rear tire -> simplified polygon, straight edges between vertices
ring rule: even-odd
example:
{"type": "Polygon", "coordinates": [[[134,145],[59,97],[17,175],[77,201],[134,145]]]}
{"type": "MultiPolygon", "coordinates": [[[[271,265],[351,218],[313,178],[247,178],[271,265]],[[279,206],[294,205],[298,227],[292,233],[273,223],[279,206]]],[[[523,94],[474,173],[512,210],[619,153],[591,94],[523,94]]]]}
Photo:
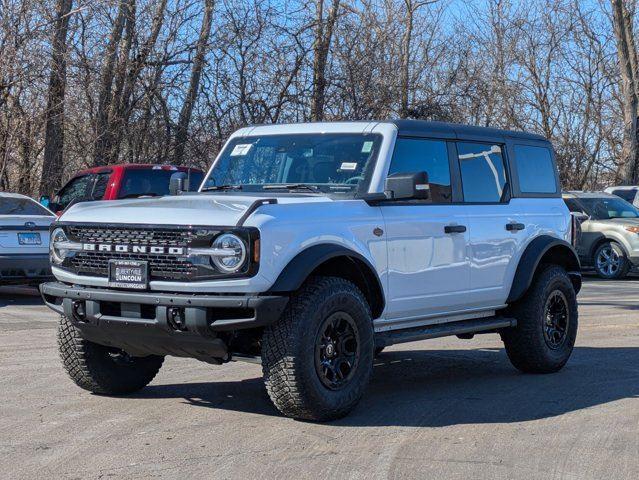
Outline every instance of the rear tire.
{"type": "Polygon", "coordinates": [[[526,373],[552,373],[561,369],[568,360],[573,350],[578,328],[578,311],[575,291],[565,270],[558,266],[552,265],[544,268],[536,276],[531,286],[523,298],[510,307],[510,312],[517,320],[517,327],[504,330],[501,334],[509,360],[516,368],[526,373]]]}
{"type": "Polygon", "coordinates": [[[596,250],[593,259],[594,268],[597,274],[600,278],[614,280],[622,279],[627,276],[631,265],[629,260],[623,249],[618,243],[610,241],[602,243],[596,250]]]}
{"type": "Polygon", "coordinates": [[[61,315],[58,331],[58,341],[59,351],[65,370],[71,378],[79,387],[97,394],[114,395],[133,393],[145,387],[157,374],[164,360],[163,356],[131,357],[122,351],[114,348],[103,346],[83,339],[78,330],[67,317],[61,315]]]}
{"type": "Polygon", "coordinates": [[[282,414],[296,419],[323,421],[338,419],[348,414],[359,401],[370,379],[372,372],[374,341],[370,307],[359,289],[349,281],[334,277],[317,277],[311,279],[293,296],[278,322],[264,329],[262,345],[262,364],[266,389],[273,403],[282,414]]]}

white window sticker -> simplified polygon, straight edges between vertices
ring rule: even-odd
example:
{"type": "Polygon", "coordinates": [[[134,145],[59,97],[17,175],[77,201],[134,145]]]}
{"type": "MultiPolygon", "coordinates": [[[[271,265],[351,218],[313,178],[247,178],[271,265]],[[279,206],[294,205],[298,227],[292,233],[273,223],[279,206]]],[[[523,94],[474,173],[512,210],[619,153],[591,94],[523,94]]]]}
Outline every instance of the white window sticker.
{"type": "Polygon", "coordinates": [[[361,153],[369,153],[372,151],[373,143],[372,141],[366,141],[365,143],[364,141],[362,148],[361,153]]]}
{"type": "Polygon", "coordinates": [[[357,163],[355,162],[343,162],[340,167],[340,170],[345,170],[347,171],[352,170],[356,170],[357,166],[357,163]]]}
{"type": "Polygon", "coordinates": [[[237,144],[232,151],[230,155],[231,156],[243,156],[247,154],[250,150],[252,146],[252,144],[237,144]]]}

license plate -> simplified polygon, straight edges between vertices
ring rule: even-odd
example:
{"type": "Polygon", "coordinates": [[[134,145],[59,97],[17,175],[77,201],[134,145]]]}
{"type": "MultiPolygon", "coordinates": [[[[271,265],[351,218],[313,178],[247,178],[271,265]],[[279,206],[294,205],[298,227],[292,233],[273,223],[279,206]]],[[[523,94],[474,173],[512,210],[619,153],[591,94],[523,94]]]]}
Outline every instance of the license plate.
{"type": "Polygon", "coordinates": [[[109,286],[118,288],[141,289],[146,289],[148,284],[148,262],[131,260],[109,260],[109,286]]]}
{"type": "Polygon", "coordinates": [[[20,245],[41,245],[42,243],[40,233],[34,232],[28,232],[23,233],[18,233],[18,241],[20,245]]]}

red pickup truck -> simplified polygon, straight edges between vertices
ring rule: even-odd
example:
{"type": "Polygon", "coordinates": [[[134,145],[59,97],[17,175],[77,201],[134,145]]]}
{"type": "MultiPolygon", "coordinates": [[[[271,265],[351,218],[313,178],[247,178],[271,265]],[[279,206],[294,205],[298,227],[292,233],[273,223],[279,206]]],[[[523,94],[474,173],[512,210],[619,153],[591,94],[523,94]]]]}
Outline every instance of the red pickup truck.
{"type": "Polygon", "coordinates": [[[185,172],[189,179],[189,191],[196,191],[203,179],[204,172],[195,168],[166,165],[132,164],[120,164],[111,166],[93,168],[80,171],[63,186],[47,206],[58,215],[73,203],[85,201],[106,200],[113,200],[146,196],[160,196],[169,194],[169,184],[171,175],[177,172],[185,172]]]}

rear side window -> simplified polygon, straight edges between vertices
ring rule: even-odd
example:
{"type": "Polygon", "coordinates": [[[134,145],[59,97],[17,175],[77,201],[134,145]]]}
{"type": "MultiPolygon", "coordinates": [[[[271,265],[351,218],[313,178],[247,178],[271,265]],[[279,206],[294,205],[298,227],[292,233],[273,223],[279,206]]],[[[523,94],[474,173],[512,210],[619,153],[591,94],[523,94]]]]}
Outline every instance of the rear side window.
{"type": "Polygon", "coordinates": [[[98,174],[95,183],[91,197],[94,200],[101,200],[104,198],[111,174],[110,172],[106,173],[102,173],[98,174]]]}
{"type": "Polygon", "coordinates": [[[555,174],[551,153],[548,148],[542,147],[523,145],[515,145],[514,149],[520,190],[523,193],[556,193],[558,189],[555,174]]]}
{"type": "Polygon", "coordinates": [[[613,194],[629,202],[629,203],[633,203],[634,202],[637,190],[635,189],[617,189],[612,191],[613,194]]]}
{"type": "Polygon", "coordinates": [[[51,213],[33,200],[24,198],[0,198],[0,215],[36,216],[41,215],[51,216],[51,213]]]}
{"type": "Polygon", "coordinates": [[[501,146],[494,144],[459,142],[457,147],[461,173],[464,201],[470,203],[495,203],[503,201],[504,191],[507,183],[501,146]]]}
{"type": "Polygon", "coordinates": [[[397,173],[412,173],[424,171],[428,174],[432,203],[450,203],[452,199],[450,168],[446,142],[442,141],[419,139],[397,138],[389,171],[389,175],[397,173]]]}
{"type": "Polygon", "coordinates": [[[575,200],[571,198],[565,198],[564,201],[570,212],[577,213],[585,213],[584,210],[579,203],[575,200]]]}

